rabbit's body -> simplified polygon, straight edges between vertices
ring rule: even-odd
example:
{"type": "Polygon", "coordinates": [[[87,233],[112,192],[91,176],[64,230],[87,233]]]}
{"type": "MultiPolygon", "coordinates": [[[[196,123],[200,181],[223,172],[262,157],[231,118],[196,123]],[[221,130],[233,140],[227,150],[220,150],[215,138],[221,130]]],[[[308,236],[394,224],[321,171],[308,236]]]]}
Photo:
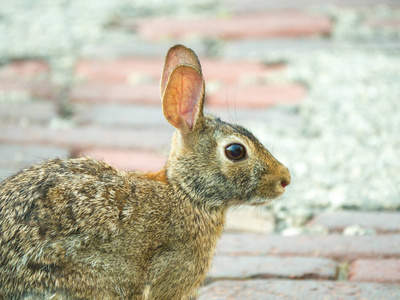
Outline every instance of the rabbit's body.
{"type": "Polygon", "coordinates": [[[139,173],[127,173],[118,171],[103,162],[87,158],[81,159],[53,160],[23,171],[0,184],[0,197],[3,201],[0,214],[2,221],[0,229],[1,239],[0,298],[9,299],[21,296],[20,292],[33,290],[39,294],[62,294],[65,289],[71,299],[132,299],[135,295],[140,300],[143,294],[149,293],[155,299],[179,299],[188,294],[203,281],[211,263],[216,242],[223,229],[224,218],[223,209],[205,210],[195,205],[188,196],[166,182],[164,172],[151,176],[139,173]]]}
{"type": "Polygon", "coordinates": [[[223,230],[226,210],[231,206],[240,204],[261,205],[281,195],[290,181],[289,171],[273,157],[252,134],[242,127],[223,122],[217,118],[203,115],[204,83],[198,59],[191,50],[179,45],[169,49],[161,82],[164,115],[169,123],[178,129],[174,135],[170,153],[165,167],[159,173],[121,172],[103,162],[88,158],[52,160],[22,171],[0,183],[0,299],[188,299],[203,281],[211,265],[217,241],[223,230]]]}

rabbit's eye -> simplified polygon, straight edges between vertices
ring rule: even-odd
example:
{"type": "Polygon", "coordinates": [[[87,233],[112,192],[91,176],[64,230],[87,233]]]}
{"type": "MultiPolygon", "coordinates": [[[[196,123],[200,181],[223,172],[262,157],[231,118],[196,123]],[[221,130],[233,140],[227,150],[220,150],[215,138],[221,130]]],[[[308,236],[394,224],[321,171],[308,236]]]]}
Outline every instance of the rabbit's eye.
{"type": "Polygon", "coordinates": [[[228,159],[236,161],[244,159],[246,156],[246,150],[244,146],[240,144],[229,144],[225,149],[225,153],[228,159]]]}

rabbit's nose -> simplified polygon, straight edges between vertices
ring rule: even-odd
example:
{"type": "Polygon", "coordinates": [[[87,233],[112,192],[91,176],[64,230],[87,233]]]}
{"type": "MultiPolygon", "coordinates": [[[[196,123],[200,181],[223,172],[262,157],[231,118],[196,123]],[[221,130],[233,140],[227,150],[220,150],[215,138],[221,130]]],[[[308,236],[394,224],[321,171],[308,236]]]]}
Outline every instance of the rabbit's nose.
{"type": "Polygon", "coordinates": [[[282,188],[284,188],[290,184],[291,180],[290,172],[289,171],[285,166],[284,169],[282,176],[283,175],[281,179],[281,184],[282,188]]]}
{"type": "Polygon", "coordinates": [[[281,185],[283,189],[284,188],[291,183],[289,182],[291,181],[288,181],[285,179],[281,181],[281,185]]]}

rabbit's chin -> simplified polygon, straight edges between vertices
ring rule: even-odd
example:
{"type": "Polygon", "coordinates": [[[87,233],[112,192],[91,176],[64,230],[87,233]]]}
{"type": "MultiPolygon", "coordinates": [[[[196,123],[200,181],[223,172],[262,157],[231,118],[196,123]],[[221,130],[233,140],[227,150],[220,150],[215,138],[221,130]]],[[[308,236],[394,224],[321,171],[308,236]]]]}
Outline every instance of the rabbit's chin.
{"type": "Polygon", "coordinates": [[[246,202],[247,205],[256,206],[261,206],[269,203],[275,199],[276,198],[267,198],[259,197],[255,197],[246,202]]]}
{"type": "Polygon", "coordinates": [[[252,198],[245,203],[245,204],[253,206],[261,206],[267,204],[271,202],[275,199],[280,197],[281,195],[282,197],[283,192],[276,195],[268,197],[264,197],[258,196],[252,198]]]}

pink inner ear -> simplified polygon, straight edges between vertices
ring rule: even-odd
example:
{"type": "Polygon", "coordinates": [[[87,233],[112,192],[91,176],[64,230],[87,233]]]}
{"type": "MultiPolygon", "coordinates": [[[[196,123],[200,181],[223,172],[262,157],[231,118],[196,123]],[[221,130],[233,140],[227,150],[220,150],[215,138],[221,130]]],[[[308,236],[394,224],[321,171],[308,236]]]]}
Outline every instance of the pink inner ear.
{"type": "Polygon", "coordinates": [[[201,73],[194,67],[186,65],[180,65],[173,70],[167,84],[163,98],[163,111],[166,118],[170,124],[180,130],[192,130],[201,114],[203,102],[204,90],[204,82],[201,73]]]}
{"type": "Polygon", "coordinates": [[[166,58],[164,68],[162,73],[161,82],[161,96],[162,98],[170,75],[173,70],[179,65],[192,65],[201,72],[201,68],[200,63],[196,55],[192,50],[181,45],[176,45],[171,47],[168,52],[166,58]]]}
{"type": "Polygon", "coordinates": [[[198,74],[188,73],[186,74],[182,74],[181,79],[180,87],[181,93],[177,93],[181,96],[177,104],[177,109],[178,113],[182,116],[192,130],[199,111],[199,106],[202,99],[203,89],[203,85],[202,78],[199,77],[198,74]]]}

